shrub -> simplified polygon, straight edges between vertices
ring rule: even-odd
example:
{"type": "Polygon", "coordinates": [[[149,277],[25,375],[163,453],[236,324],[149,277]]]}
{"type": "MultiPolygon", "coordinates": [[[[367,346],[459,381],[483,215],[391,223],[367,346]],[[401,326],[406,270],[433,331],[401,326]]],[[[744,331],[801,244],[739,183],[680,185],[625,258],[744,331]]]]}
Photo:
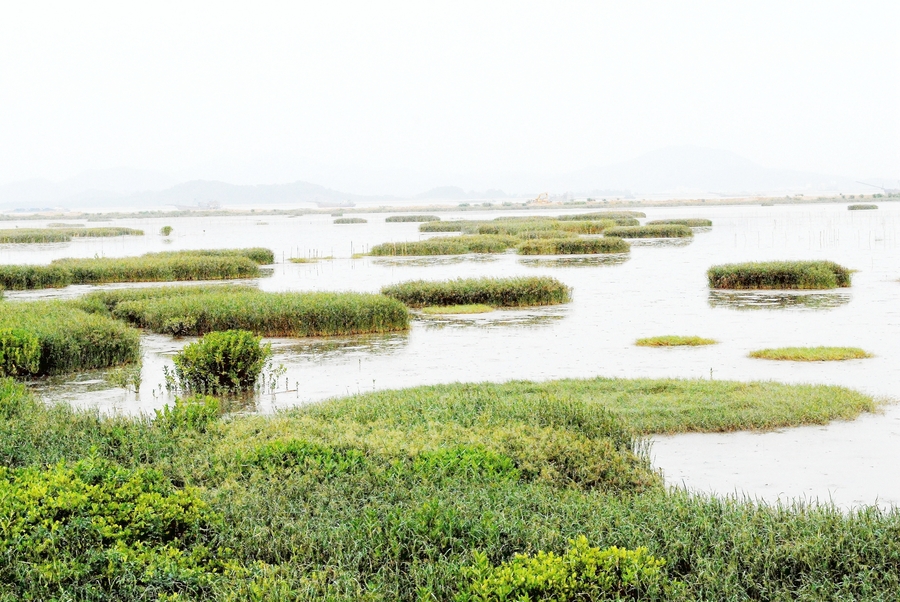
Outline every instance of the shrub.
{"type": "Polygon", "coordinates": [[[759,262],[713,266],[707,272],[710,288],[729,289],[828,289],[850,286],[850,270],[830,261],[780,261],[778,262],[759,262]]]}
{"type": "Polygon", "coordinates": [[[367,220],[362,218],[348,217],[350,218],[338,218],[332,221],[335,224],[358,224],[367,223],[367,220]]]}
{"type": "Polygon", "coordinates": [[[471,236],[438,237],[412,242],[388,243],[377,245],[371,248],[370,255],[377,256],[406,256],[447,255],[477,253],[501,253],[516,244],[517,240],[507,236],[492,236],[470,235],[471,236]]]}
{"type": "Polygon", "coordinates": [[[252,390],[266,363],[271,356],[271,344],[260,345],[261,339],[248,331],[230,330],[222,332],[210,332],[197,341],[186,346],[173,358],[176,379],[183,390],[207,393],[240,392],[252,390]]]}
{"type": "Polygon", "coordinates": [[[688,218],[686,219],[672,219],[648,221],[646,225],[681,225],[689,227],[707,227],[712,226],[712,221],[707,219],[695,218],[688,218]]]}
{"type": "Polygon", "coordinates": [[[693,231],[687,226],[675,224],[668,225],[625,226],[619,226],[607,229],[604,233],[605,236],[627,238],[681,238],[693,236],[693,231]]]}
{"type": "Polygon", "coordinates": [[[554,255],[587,254],[622,253],[629,252],[630,248],[629,243],[617,237],[603,238],[554,239],[532,240],[521,243],[516,250],[521,255],[554,255]]]}
{"type": "Polygon", "coordinates": [[[173,230],[173,228],[172,227],[167,225],[168,226],[163,226],[160,230],[160,234],[163,236],[169,236],[173,230]]]}
{"type": "Polygon", "coordinates": [[[385,219],[385,222],[389,223],[398,222],[440,222],[440,217],[431,215],[397,215],[395,216],[390,216],[385,219]]]}
{"type": "Polygon", "coordinates": [[[382,294],[400,301],[411,307],[467,305],[481,304],[499,307],[531,306],[564,303],[570,300],[571,289],[556,279],[549,277],[515,277],[511,278],[495,278],[461,279],[445,281],[412,281],[382,288],[382,294]]]}
{"type": "Polygon", "coordinates": [[[16,328],[5,328],[0,330],[0,377],[36,374],[39,370],[41,350],[39,338],[32,332],[16,328]]]}

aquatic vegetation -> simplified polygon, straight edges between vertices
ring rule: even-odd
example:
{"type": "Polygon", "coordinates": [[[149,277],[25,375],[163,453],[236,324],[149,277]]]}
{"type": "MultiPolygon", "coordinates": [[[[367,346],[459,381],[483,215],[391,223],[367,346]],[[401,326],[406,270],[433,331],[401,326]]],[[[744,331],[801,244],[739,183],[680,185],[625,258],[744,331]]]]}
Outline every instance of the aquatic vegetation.
{"type": "Polygon", "coordinates": [[[453,255],[473,253],[501,253],[514,246],[518,241],[514,238],[507,236],[493,236],[466,235],[450,237],[437,237],[419,241],[390,243],[385,243],[371,247],[369,254],[375,256],[393,256],[406,255],[410,256],[425,255],[453,255]]]}
{"type": "Polygon", "coordinates": [[[474,222],[459,220],[454,221],[433,221],[420,224],[419,229],[420,232],[461,232],[468,227],[467,226],[474,222]]]}
{"type": "Polygon", "coordinates": [[[353,217],[344,217],[342,218],[338,218],[332,221],[335,224],[360,224],[367,223],[367,220],[363,218],[353,217]]]}
{"type": "Polygon", "coordinates": [[[47,224],[47,228],[82,228],[86,227],[85,224],[75,223],[56,222],[52,222],[47,224]]]}
{"type": "Polygon", "coordinates": [[[210,332],[197,341],[186,346],[173,357],[175,368],[175,377],[181,389],[185,391],[214,394],[246,392],[252,390],[272,353],[270,344],[262,345],[260,337],[255,336],[252,332],[241,330],[229,330],[218,332],[210,332]]]}
{"type": "Polygon", "coordinates": [[[851,270],[829,261],[777,261],[719,265],[709,268],[707,275],[710,288],[727,289],[831,289],[841,287],[849,287],[851,282],[851,270]]]}
{"type": "Polygon", "coordinates": [[[0,303],[0,351],[2,358],[0,369],[3,375],[26,376],[54,374],[109,367],[136,361],[140,357],[138,332],[108,317],[91,314],[60,301],[29,301],[31,302],[0,303]]]}
{"type": "Polygon", "coordinates": [[[633,211],[624,210],[620,211],[607,211],[578,214],[571,214],[558,216],[553,219],[564,221],[570,220],[574,221],[595,220],[612,220],[640,218],[646,218],[646,213],[639,211],[633,211]]]}
{"type": "Polygon", "coordinates": [[[31,229],[21,228],[0,230],[0,243],[36,243],[67,242],[76,237],[107,237],[131,235],[143,235],[144,231],[135,229],[119,227],[107,227],[87,228],[82,226],[60,225],[44,229],[31,229]]]}
{"type": "Polygon", "coordinates": [[[440,315],[445,314],[473,314],[488,313],[495,310],[493,306],[482,304],[468,304],[464,305],[429,306],[421,308],[424,314],[440,315]]]}
{"type": "Polygon", "coordinates": [[[624,226],[619,226],[607,229],[604,233],[605,236],[627,238],[683,238],[693,236],[693,232],[691,228],[678,224],[670,224],[666,225],[624,226]]]}
{"type": "Polygon", "coordinates": [[[145,255],[152,257],[204,256],[221,257],[245,257],[260,265],[269,265],[275,262],[274,252],[270,249],[259,247],[250,247],[252,248],[216,249],[201,249],[158,252],[145,255]]]}
{"type": "Polygon", "coordinates": [[[329,261],[335,258],[332,256],[315,256],[311,257],[290,258],[288,259],[291,263],[304,264],[312,263],[316,263],[320,261],[329,261]]]}
{"type": "Polygon", "coordinates": [[[848,206],[848,210],[874,210],[878,209],[878,205],[872,204],[852,204],[848,206]]]}
{"type": "Polygon", "coordinates": [[[546,239],[524,241],[517,248],[517,252],[521,255],[554,255],[587,254],[626,253],[631,249],[629,243],[617,237],[599,238],[546,239]]]}
{"type": "Polygon", "coordinates": [[[429,215],[397,215],[393,216],[389,216],[384,221],[390,223],[397,222],[440,222],[441,218],[437,216],[429,215]]]}
{"type": "Polygon", "coordinates": [[[173,226],[163,226],[160,230],[160,234],[163,236],[169,236],[173,230],[173,226]]]}
{"type": "Polygon", "coordinates": [[[638,346],[657,347],[682,346],[701,346],[717,344],[717,340],[704,338],[693,336],[687,336],[669,335],[667,336],[661,336],[638,339],[634,344],[638,346]]]}
{"type": "Polygon", "coordinates": [[[749,356],[753,358],[773,360],[796,361],[841,361],[845,360],[871,358],[871,354],[859,348],[845,347],[786,347],[752,351],[749,356]]]}
{"type": "Polygon", "coordinates": [[[681,225],[689,227],[708,227],[712,226],[712,221],[708,219],[694,218],[688,218],[686,219],[669,219],[648,221],[646,225],[681,225]]]}
{"type": "Polygon", "coordinates": [[[571,289],[559,281],[551,277],[513,277],[511,278],[486,278],[460,279],[444,281],[427,281],[419,280],[383,287],[382,294],[400,301],[408,306],[416,308],[431,306],[452,306],[480,304],[496,307],[514,307],[548,305],[570,302],[571,289]]]}

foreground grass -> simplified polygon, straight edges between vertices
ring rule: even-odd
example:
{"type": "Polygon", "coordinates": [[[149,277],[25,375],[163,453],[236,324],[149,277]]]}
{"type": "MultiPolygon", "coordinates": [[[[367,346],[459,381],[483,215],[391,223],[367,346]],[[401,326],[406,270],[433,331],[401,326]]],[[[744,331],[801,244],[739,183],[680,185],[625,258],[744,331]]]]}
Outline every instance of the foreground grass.
{"type": "Polygon", "coordinates": [[[710,288],[735,289],[831,289],[841,287],[849,287],[851,282],[851,270],[830,261],[776,261],[720,265],[711,267],[707,273],[710,288]]]}
{"type": "MultiPolygon", "coordinates": [[[[325,402],[269,416],[236,415],[221,421],[222,404],[211,398],[184,400],[149,419],[126,419],[38,403],[22,388],[0,379],[0,515],[6,517],[0,545],[0,595],[5,599],[160,600],[502,600],[488,578],[518,554],[567,553],[574,545],[619,546],[661,559],[661,578],[671,586],[651,596],[634,591],[631,600],[893,600],[900,583],[900,513],[869,508],[845,513],[831,506],[771,505],[664,490],[632,425],[658,424],[658,408],[689,407],[707,416],[698,426],[723,421],[711,417],[752,409],[769,413],[772,397],[797,400],[784,406],[798,420],[825,418],[797,410],[815,400],[856,407],[853,394],[837,387],[814,388],[760,383],[591,379],[542,383],[460,384],[381,392],[325,402]]],[[[588,583],[571,582],[570,599],[587,599],[583,587],[596,588],[589,599],[614,599],[613,589],[588,575],[588,583]]],[[[698,425],[690,418],[678,422],[689,430],[698,425]]]]}
{"type": "Polygon", "coordinates": [[[837,361],[870,358],[871,354],[859,348],[845,347],[786,347],[760,350],[754,351],[749,354],[752,358],[793,361],[837,361]]]}
{"type": "Polygon", "coordinates": [[[489,305],[481,304],[467,304],[463,305],[433,306],[422,307],[422,312],[425,314],[437,315],[448,314],[476,314],[493,312],[495,308],[489,305]]]}
{"type": "Polygon", "coordinates": [[[661,336],[638,339],[635,343],[638,346],[657,347],[680,346],[701,346],[717,344],[716,340],[692,336],[684,336],[671,335],[667,336],[661,336]]]}
{"type": "Polygon", "coordinates": [[[561,282],[551,277],[514,277],[510,278],[494,278],[460,279],[444,281],[412,281],[389,286],[382,288],[382,294],[400,301],[408,306],[418,308],[429,306],[452,306],[480,304],[496,307],[518,307],[548,305],[570,302],[571,298],[571,289],[561,282]]]}

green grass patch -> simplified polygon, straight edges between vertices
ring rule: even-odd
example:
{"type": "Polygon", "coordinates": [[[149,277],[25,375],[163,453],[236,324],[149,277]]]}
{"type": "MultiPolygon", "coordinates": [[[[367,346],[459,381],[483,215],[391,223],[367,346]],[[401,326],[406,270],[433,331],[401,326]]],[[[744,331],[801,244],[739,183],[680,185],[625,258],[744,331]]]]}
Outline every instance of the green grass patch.
{"type": "Polygon", "coordinates": [[[410,307],[419,308],[429,306],[451,306],[480,304],[496,307],[516,307],[558,304],[570,301],[571,289],[559,281],[551,277],[515,277],[511,278],[492,278],[460,279],[444,281],[425,281],[421,280],[402,283],[382,288],[382,294],[398,300],[410,307]]]}
{"type": "Polygon", "coordinates": [[[753,358],[773,360],[796,361],[837,361],[870,358],[871,354],[859,348],[845,347],[786,347],[752,351],[749,356],[753,358]]]}
{"type": "Polygon", "coordinates": [[[669,219],[648,221],[646,225],[681,225],[689,227],[708,227],[712,226],[712,221],[708,219],[696,218],[688,218],[686,219],[669,219]]]}
{"type": "Polygon", "coordinates": [[[464,235],[466,236],[442,237],[437,237],[419,241],[391,243],[384,243],[372,247],[369,254],[375,256],[415,256],[438,255],[452,255],[476,253],[501,253],[514,246],[518,241],[514,238],[507,236],[492,236],[464,235]]]}
{"type": "Polygon", "coordinates": [[[683,346],[701,346],[717,344],[716,340],[692,336],[686,336],[671,335],[667,336],[661,336],[638,339],[635,343],[637,346],[656,347],[683,346]]]}
{"type": "Polygon", "coordinates": [[[390,216],[385,219],[385,222],[391,223],[398,222],[440,222],[440,217],[432,215],[396,215],[394,216],[390,216]]]}
{"type": "Polygon", "coordinates": [[[419,232],[463,232],[471,222],[469,221],[458,220],[454,221],[432,221],[419,224],[419,232]]]}
{"type": "Polygon", "coordinates": [[[363,218],[349,217],[344,218],[338,218],[332,221],[335,224],[360,224],[367,223],[367,220],[363,218]]]}
{"type": "Polygon", "coordinates": [[[878,205],[872,204],[853,204],[848,206],[848,210],[874,210],[878,209],[878,205]]]}
{"type": "Polygon", "coordinates": [[[107,237],[131,235],[143,235],[144,231],[129,228],[115,227],[106,227],[88,228],[81,226],[67,226],[60,225],[55,227],[43,229],[38,228],[32,229],[21,228],[0,230],[0,243],[36,243],[67,242],[76,237],[107,237]]]}
{"type": "Polygon", "coordinates": [[[245,287],[206,287],[198,290],[194,287],[160,287],[153,289],[138,289],[131,291],[99,291],[76,303],[80,307],[100,312],[108,311],[113,316],[130,324],[156,332],[182,336],[229,330],[246,330],[262,336],[288,336],[293,337],[339,335],[400,331],[408,328],[408,313],[405,305],[381,295],[357,293],[269,293],[245,287]]]}
{"type": "Polygon", "coordinates": [[[538,240],[529,240],[521,243],[517,248],[518,255],[556,255],[589,254],[625,253],[630,251],[630,243],[617,237],[603,238],[542,239],[538,240]]]}
{"type": "Polygon", "coordinates": [[[436,315],[451,314],[476,314],[493,312],[495,308],[489,305],[483,304],[466,304],[464,305],[432,306],[427,306],[422,308],[422,312],[426,314],[436,315]]]}
{"type": "Polygon", "coordinates": [[[851,283],[851,270],[829,261],[777,261],[719,265],[709,268],[707,275],[710,288],[727,289],[831,289],[841,287],[849,287],[851,283]]]}
{"type": "Polygon", "coordinates": [[[603,234],[609,237],[632,238],[682,238],[694,236],[691,228],[680,224],[669,224],[667,225],[623,226],[619,226],[607,229],[603,234]]]}

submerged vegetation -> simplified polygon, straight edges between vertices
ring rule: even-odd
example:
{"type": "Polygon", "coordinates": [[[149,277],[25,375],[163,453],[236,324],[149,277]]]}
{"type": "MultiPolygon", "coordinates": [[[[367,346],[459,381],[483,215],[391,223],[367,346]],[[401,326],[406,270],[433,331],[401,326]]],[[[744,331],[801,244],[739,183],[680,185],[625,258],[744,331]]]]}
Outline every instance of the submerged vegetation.
{"type": "Polygon", "coordinates": [[[79,225],[65,224],[56,224],[45,229],[36,228],[6,229],[0,230],[0,243],[36,243],[67,242],[76,237],[107,237],[145,234],[142,230],[120,227],[102,227],[88,228],[79,225]]]}
{"type": "Polygon", "coordinates": [[[729,289],[830,289],[850,286],[851,278],[851,270],[829,261],[776,261],[718,265],[710,268],[707,274],[710,288],[729,289]]]}
{"type": "Polygon", "coordinates": [[[385,222],[389,223],[398,222],[439,222],[441,218],[433,215],[396,215],[385,218],[385,222]]]}
{"type": "Polygon", "coordinates": [[[704,338],[696,336],[687,336],[669,335],[667,336],[661,336],[638,339],[634,344],[638,346],[655,347],[686,346],[701,346],[717,344],[717,340],[704,338]]]}
{"type": "Polygon", "coordinates": [[[558,304],[570,301],[571,289],[556,279],[549,277],[514,277],[510,278],[488,278],[462,279],[443,281],[412,281],[382,288],[382,294],[398,300],[411,307],[418,308],[429,306],[454,306],[480,304],[495,307],[516,307],[558,304]]]}
{"type": "Polygon", "coordinates": [[[385,243],[373,246],[370,251],[370,255],[377,256],[411,256],[434,255],[454,255],[474,253],[502,253],[516,244],[517,239],[506,236],[483,236],[467,235],[469,236],[437,237],[419,241],[391,243],[385,243]]]}
{"type": "Polygon", "coordinates": [[[604,235],[609,237],[632,238],[682,238],[694,236],[691,228],[687,226],[679,224],[661,224],[659,225],[631,226],[619,226],[611,228],[605,231],[604,235]]]}
{"type": "Polygon", "coordinates": [[[626,253],[630,251],[630,244],[618,237],[604,238],[574,238],[570,239],[562,238],[530,240],[522,243],[517,247],[517,252],[521,255],[554,255],[589,254],[626,253]]]}
{"type": "Polygon", "coordinates": [[[837,361],[870,358],[871,354],[859,348],[845,347],[788,347],[784,348],[763,349],[751,352],[749,356],[753,358],[773,360],[798,361],[837,361]]]}
{"type": "Polygon", "coordinates": [[[689,227],[708,227],[712,226],[712,221],[708,219],[696,218],[688,218],[686,219],[669,219],[648,221],[646,225],[681,225],[689,227]]]}

